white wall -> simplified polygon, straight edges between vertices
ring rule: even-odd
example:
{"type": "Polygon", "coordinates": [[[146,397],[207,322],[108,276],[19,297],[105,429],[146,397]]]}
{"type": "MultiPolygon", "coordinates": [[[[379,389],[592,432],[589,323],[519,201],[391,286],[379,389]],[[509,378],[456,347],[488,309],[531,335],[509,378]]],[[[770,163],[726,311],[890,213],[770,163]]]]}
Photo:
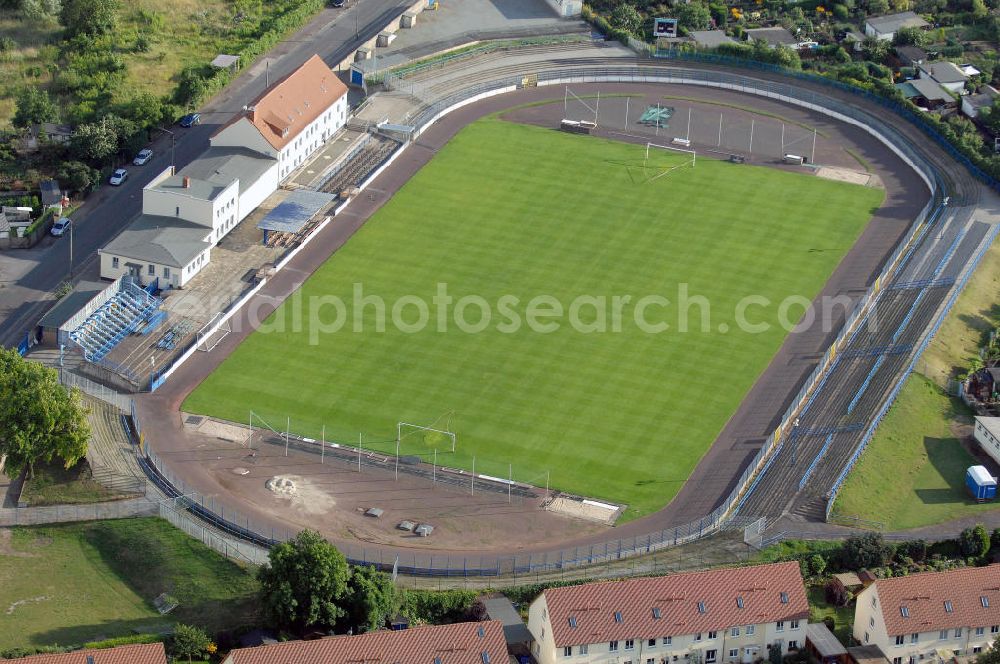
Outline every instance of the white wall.
{"type": "Polygon", "coordinates": [[[155,279],[159,279],[159,287],[163,289],[168,287],[180,288],[186,285],[198,272],[210,262],[210,252],[207,248],[186,267],[182,269],[170,266],[133,259],[118,255],[100,251],[100,276],[105,279],[116,279],[129,273],[128,263],[140,265],[139,281],[144,286],[150,284],[155,279]],[[152,266],[154,274],[150,274],[150,266],[152,266]]]}
{"type": "Polygon", "coordinates": [[[214,147],[222,146],[247,148],[277,158],[277,151],[261,134],[248,118],[244,117],[222,129],[214,136],[210,138],[210,145],[214,147]]]}
{"type": "Polygon", "coordinates": [[[990,432],[981,422],[979,417],[976,417],[974,431],[974,437],[984,451],[996,462],[1000,464],[1000,440],[990,432]]]}
{"type": "Polygon", "coordinates": [[[279,183],[279,167],[277,163],[267,170],[256,182],[239,195],[239,206],[237,223],[245,218],[252,212],[270,195],[278,189],[279,183]]]}
{"type": "Polygon", "coordinates": [[[142,212],[145,214],[179,218],[212,228],[213,210],[212,202],[181,193],[182,190],[166,190],[146,187],[143,192],[143,201],[142,212]]]}

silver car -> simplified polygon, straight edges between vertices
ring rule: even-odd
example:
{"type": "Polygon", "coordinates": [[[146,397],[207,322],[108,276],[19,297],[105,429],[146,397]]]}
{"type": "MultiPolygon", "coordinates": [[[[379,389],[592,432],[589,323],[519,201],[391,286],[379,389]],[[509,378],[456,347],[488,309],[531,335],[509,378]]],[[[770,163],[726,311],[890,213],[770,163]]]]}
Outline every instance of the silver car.
{"type": "Polygon", "coordinates": [[[118,186],[122,184],[127,178],[128,174],[127,170],[123,168],[118,168],[120,169],[116,169],[109,179],[109,183],[114,186],[118,186]]]}
{"type": "Polygon", "coordinates": [[[140,166],[145,165],[151,159],[153,155],[153,151],[147,148],[140,151],[133,160],[133,165],[140,166]]]}

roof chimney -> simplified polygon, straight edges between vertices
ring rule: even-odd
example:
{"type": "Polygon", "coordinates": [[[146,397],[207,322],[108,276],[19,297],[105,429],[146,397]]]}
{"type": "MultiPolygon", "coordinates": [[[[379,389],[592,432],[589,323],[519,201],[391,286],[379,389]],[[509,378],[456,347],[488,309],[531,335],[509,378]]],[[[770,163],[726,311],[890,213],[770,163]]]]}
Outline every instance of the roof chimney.
{"type": "Polygon", "coordinates": [[[182,185],[184,189],[190,188],[190,177],[188,176],[184,176],[182,181],[183,185],[182,185]]]}

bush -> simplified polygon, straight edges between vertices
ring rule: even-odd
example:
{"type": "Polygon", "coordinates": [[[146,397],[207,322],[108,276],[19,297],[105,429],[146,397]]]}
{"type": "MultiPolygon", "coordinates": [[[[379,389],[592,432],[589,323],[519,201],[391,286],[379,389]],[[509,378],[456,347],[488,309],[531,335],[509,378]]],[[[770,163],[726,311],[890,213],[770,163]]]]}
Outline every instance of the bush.
{"type": "Polygon", "coordinates": [[[413,623],[444,624],[463,621],[469,613],[478,594],[476,591],[454,590],[441,592],[413,590],[407,590],[402,592],[400,612],[413,623]]]}

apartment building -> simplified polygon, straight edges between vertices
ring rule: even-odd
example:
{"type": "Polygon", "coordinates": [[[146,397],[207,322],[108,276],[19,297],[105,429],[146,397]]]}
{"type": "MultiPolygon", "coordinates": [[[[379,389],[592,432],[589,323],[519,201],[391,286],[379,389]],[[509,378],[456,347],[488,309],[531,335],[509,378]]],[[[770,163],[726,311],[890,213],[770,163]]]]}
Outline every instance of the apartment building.
{"type": "Polygon", "coordinates": [[[931,572],[878,580],[857,596],[853,636],[859,643],[878,646],[892,664],[915,664],[921,661],[946,661],[954,658],[973,657],[987,649],[1000,634],[1000,564],[977,568],[965,568],[941,572],[931,572]]]}
{"type": "Polygon", "coordinates": [[[721,569],[659,577],[595,583],[546,590],[530,607],[528,626],[533,637],[532,652],[540,664],[713,664],[748,663],[767,656],[767,647],[777,643],[784,653],[803,647],[809,612],[805,589],[798,564],[789,562],[742,568],[721,569]]]}

